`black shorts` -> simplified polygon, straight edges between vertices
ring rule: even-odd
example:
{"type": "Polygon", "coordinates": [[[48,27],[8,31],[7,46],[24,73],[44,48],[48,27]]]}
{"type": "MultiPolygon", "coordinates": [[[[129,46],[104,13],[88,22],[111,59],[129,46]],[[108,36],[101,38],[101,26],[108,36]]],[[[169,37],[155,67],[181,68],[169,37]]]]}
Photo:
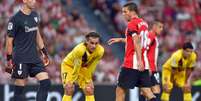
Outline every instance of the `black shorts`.
{"type": "Polygon", "coordinates": [[[37,63],[21,63],[15,64],[15,67],[12,73],[12,78],[19,79],[23,79],[29,77],[27,76],[34,77],[38,74],[38,73],[46,71],[45,70],[45,68],[43,63],[41,62],[37,63]]]}
{"type": "Polygon", "coordinates": [[[149,72],[148,70],[142,71],[142,72],[138,70],[126,68],[121,68],[120,75],[119,73],[118,83],[117,85],[123,88],[129,89],[133,89],[135,87],[151,87],[151,81],[150,77],[149,72]]]}
{"type": "Polygon", "coordinates": [[[151,85],[153,86],[161,84],[160,83],[160,76],[159,72],[154,72],[153,74],[152,72],[151,79],[151,85]]]}

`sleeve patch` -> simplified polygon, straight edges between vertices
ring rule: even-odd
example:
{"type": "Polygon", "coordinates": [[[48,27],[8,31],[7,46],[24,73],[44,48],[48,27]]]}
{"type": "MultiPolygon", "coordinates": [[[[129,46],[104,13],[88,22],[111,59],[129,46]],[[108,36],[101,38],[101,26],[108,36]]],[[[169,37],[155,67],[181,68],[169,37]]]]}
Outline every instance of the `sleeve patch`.
{"type": "Polygon", "coordinates": [[[127,34],[128,32],[128,35],[133,36],[137,35],[137,32],[136,31],[132,31],[128,30],[127,34]]]}
{"type": "Polygon", "coordinates": [[[13,24],[14,23],[10,22],[8,24],[8,30],[12,30],[13,28],[13,24]]]}
{"type": "Polygon", "coordinates": [[[176,59],[173,58],[171,65],[171,66],[176,67],[177,67],[177,64],[176,59]]]}
{"type": "Polygon", "coordinates": [[[36,17],[34,17],[35,22],[38,23],[38,18],[36,17]]]}
{"type": "Polygon", "coordinates": [[[137,33],[133,33],[132,36],[133,37],[137,35],[137,33]]]}

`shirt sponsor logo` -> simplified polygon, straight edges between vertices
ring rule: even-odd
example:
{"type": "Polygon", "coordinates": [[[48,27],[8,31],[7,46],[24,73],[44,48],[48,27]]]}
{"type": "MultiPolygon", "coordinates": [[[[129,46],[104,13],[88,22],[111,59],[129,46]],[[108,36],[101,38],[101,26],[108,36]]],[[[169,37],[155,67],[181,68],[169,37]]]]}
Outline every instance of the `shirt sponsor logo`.
{"type": "Polygon", "coordinates": [[[25,26],[25,32],[30,32],[38,30],[38,27],[33,27],[29,28],[28,26],[25,26]]]}

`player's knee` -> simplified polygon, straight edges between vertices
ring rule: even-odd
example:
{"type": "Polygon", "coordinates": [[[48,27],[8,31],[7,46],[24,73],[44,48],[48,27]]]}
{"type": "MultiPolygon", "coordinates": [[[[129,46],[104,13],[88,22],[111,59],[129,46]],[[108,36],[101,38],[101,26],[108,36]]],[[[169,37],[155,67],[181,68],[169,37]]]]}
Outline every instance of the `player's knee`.
{"type": "Polygon", "coordinates": [[[94,95],[94,87],[88,86],[87,86],[84,91],[86,95],[94,95]]]}
{"type": "Polygon", "coordinates": [[[116,91],[116,101],[124,101],[126,92],[127,90],[121,87],[117,86],[116,91]]]}
{"type": "Polygon", "coordinates": [[[170,93],[172,89],[166,86],[165,88],[163,85],[163,92],[170,93]]]}
{"type": "Polygon", "coordinates": [[[189,87],[187,88],[182,88],[183,92],[186,93],[190,93],[191,92],[191,88],[189,87]]]}
{"type": "Polygon", "coordinates": [[[67,95],[73,95],[74,89],[74,85],[72,84],[67,83],[64,89],[64,93],[67,95]]]}
{"type": "Polygon", "coordinates": [[[16,79],[15,81],[15,85],[20,86],[25,86],[26,82],[26,80],[22,79],[16,79]]]}
{"type": "Polygon", "coordinates": [[[126,91],[127,90],[121,87],[117,86],[116,90],[116,94],[117,98],[119,96],[125,96],[126,91]]]}
{"type": "Polygon", "coordinates": [[[150,88],[142,88],[141,90],[144,96],[146,96],[148,98],[152,98],[154,96],[150,88]]]}
{"type": "Polygon", "coordinates": [[[155,94],[157,94],[161,92],[160,86],[155,86],[151,88],[152,92],[155,94]]]}

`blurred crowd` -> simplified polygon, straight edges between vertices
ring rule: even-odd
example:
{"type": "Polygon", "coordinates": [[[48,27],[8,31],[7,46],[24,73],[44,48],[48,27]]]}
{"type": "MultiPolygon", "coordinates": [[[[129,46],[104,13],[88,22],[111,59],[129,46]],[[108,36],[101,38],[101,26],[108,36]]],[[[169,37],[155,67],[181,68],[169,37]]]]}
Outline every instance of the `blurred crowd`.
{"type": "Polygon", "coordinates": [[[198,60],[197,67],[201,67],[201,13],[201,0],[90,0],[91,4],[91,6],[94,10],[94,13],[103,16],[109,17],[115,28],[119,34],[123,34],[126,27],[126,22],[123,18],[122,14],[121,13],[121,8],[125,3],[129,1],[137,3],[139,8],[139,13],[142,18],[143,18],[150,24],[155,20],[159,20],[163,22],[164,24],[164,30],[159,38],[160,43],[159,50],[160,48],[158,63],[160,68],[164,62],[170,55],[172,52],[179,48],[181,48],[182,44],[187,41],[191,41],[195,47],[198,56],[198,60]]]}
{"type": "MultiPolygon", "coordinates": [[[[40,27],[40,31],[42,35],[47,48],[50,55],[51,61],[51,63],[46,69],[49,74],[50,78],[54,84],[61,84],[60,71],[60,64],[62,60],[67,54],[67,53],[71,51],[75,45],[83,41],[84,41],[84,36],[87,32],[91,31],[95,31],[95,29],[89,28],[88,23],[82,14],[80,14],[78,9],[74,9],[72,4],[72,0],[38,0],[38,2],[36,10],[40,15],[41,19],[40,27]]],[[[5,39],[7,32],[7,23],[10,17],[20,9],[20,4],[19,0],[1,0],[0,3],[0,39],[0,75],[0,84],[9,83],[13,82],[12,81],[9,74],[4,72],[5,64],[6,60],[5,59],[6,54],[5,51],[5,39]]],[[[105,53],[110,55],[105,55],[103,59],[100,61],[100,65],[98,65],[97,70],[94,76],[94,78],[95,82],[100,83],[106,83],[104,82],[112,83],[116,82],[116,78],[118,70],[120,63],[118,59],[113,56],[110,47],[105,47],[105,53]]],[[[29,78],[27,82],[32,84],[37,82],[34,78],[29,78]]]]}

